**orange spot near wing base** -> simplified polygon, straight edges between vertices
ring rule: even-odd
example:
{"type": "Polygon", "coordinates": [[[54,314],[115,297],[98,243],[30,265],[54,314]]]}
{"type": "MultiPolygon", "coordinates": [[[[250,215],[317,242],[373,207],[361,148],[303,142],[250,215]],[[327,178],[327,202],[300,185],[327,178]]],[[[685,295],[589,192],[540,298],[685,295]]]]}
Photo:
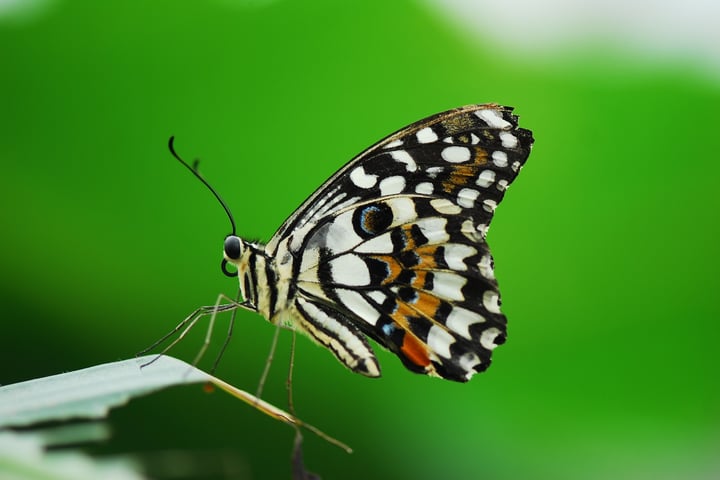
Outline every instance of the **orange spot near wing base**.
{"type": "Polygon", "coordinates": [[[426,368],[431,364],[428,354],[427,346],[424,344],[413,335],[406,333],[403,339],[403,343],[401,347],[401,350],[412,363],[426,368]]]}
{"type": "Polygon", "coordinates": [[[398,308],[390,316],[405,332],[400,350],[412,363],[427,369],[431,364],[427,346],[415,336],[415,334],[411,331],[407,317],[416,315],[414,309],[404,302],[398,301],[398,308]]]}

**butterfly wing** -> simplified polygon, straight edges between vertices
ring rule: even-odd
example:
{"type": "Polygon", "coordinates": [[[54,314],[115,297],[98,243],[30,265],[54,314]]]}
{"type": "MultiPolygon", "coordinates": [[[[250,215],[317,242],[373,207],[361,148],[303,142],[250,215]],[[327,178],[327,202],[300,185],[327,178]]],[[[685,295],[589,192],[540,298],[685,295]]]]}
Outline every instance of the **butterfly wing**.
{"type": "Polygon", "coordinates": [[[338,359],[354,371],[375,377],[381,372],[364,334],[392,350],[411,371],[463,382],[489,366],[492,350],[506,339],[506,319],[499,309],[500,297],[493,271],[493,262],[485,237],[496,206],[528,157],[533,140],[531,132],[518,127],[512,108],[488,104],[463,107],[434,115],[402,129],[361,153],[322,185],[278,230],[266,247],[266,253],[278,261],[279,271],[287,271],[291,322],[334,353],[338,359]]]}

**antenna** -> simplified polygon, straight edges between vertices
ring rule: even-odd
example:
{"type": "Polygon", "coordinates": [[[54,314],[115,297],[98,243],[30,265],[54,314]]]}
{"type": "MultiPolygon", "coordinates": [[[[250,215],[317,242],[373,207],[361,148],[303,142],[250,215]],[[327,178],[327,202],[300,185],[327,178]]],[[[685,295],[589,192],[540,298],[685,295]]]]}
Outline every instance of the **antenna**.
{"type": "Polygon", "coordinates": [[[218,193],[204,178],[198,171],[199,160],[197,158],[191,166],[180,157],[176,152],[174,148],[174,136],[170,136],[168,146],[172,155],[183,165],[210,190],[215,197],[219,202],[225,211],[230,221],[232,228],[232,235],[236,235],[236,227],[234,219],[227,205],[218,193]]]}

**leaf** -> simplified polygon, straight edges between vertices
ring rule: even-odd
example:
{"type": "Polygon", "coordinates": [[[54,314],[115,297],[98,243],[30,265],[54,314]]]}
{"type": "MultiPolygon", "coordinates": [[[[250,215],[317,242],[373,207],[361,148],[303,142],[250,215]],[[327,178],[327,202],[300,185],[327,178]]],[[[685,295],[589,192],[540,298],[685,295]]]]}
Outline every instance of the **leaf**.
{"type": "Polygon", "coordinates": [[[169,386],[210,381],[213,377],[175,358],[166,356],[158,357],[156,361],[144,368],[140,367],[157,357],[150,356],[105,364],[71,372],[27,381],[0,387],[0,428],[26,426],[37,422],[66,420],[73,418],[95,419],[105,417],[110,408],[125,404],[132,398],[165,388],[169,386]]]}
{"type": "Polygon", "coordinates": [[[172,357],[150,355],[133,359],[104,364],[71,372],[0,387],[0,428],[25,426],[40,422],[66,420],[75,418],[96,419],[105,417],[110,408],[125,404],[132,398],[175,385],[209,382],[275,419],[292,426],[306,428],[331,443],[351,453],[350,447],[324,433],[315,427],[245,391],[239,389],[182,361],[172,357]]]}
{"type": "MultiPolygon", "coordinates": [[[[0,387],[0,478],[11,480],[93,480],[99,478],[111,480],[138,480],[145,478],[136,463],[129,459],[97,460],[79,452],[48,450],[49,446],[91,441],[108,436],[106,430],[99,424],[71,425],[18,432],[12,431],[7,427],[24,427],[43,422],[56,422],[74,419],[103,419],[111,408],[123,405],[133,398],[175,385],[210,382],[262,412],[297,429],[305,428],[351,453],[349,447],[290,414],[256,397],[173,357],[152,355],[143,357],[99,365],[84,369],[0,387]]],[[[296,439],[294,471],[302,473],[304,480],[318,478],[303,468],[300,446],[296,439]]]]}
{"type": "Polygon", "coordinates": [[[7,480],[138,480],[146,478],[140,473],[140,469],[135,462],[128,458],[98,460],[78,451],[47,451],[47,446],[43,432],[24,432],[0,431],[0,478],[7,480]]]}

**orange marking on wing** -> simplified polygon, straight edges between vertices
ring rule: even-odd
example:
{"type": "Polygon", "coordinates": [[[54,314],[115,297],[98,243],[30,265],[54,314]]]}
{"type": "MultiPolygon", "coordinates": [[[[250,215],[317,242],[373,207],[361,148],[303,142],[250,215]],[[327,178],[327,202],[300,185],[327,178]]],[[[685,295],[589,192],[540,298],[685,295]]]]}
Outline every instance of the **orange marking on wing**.
{"type": "Polygon", "coordinates": [[[434,319],[441,302],[439,298],[433,295],[423,291],[419,291],[417,300],[412,305],[414,309],[425,316],[429,319],[434,319]]]}
{"type": "Polygon", "coordinates": [[[387,284],[395,281],[398,276],[403,271],[403,267],[400,264],[394,257],[387,255],[374,255],[371,257],[384,262],[387,264],[389,271],[389,275],[383,280],[382,284],[387,284]]]}
{"type": "Polygon", "coordinates": [[[475,176],[478,168],[474,165],[457,165],[450,171],[450,175],[446,180],[442,182],[443,190],[447,193],[451,193],[458,187],[468,184],[475,176]]]}
{"type": "Polygon", "coordinates": [[[473,163],[477,166],[485,165],[488,161],[488,152],[484,149],[476,145],[474,148],[474,159],[473,163]]]}
{"type": "Polygon", "coordinates": [[[402,232],[404,236],[405,244],[403,251],[407,251],[412,250],[416,248],[415,240],[411,232],[412,224],[407,224],[402,226],[402,232]]]}
{"type": "Polygon", "coordinates": [[[420,315],[434,323],[442,326],[442,323],[435,319],[442,301],[441,299],[430,293],[420,290],[421,287],[413,286],[417,290],[417,298],[412,303],[406,305],[412,310],[411,314],[415,316],[420,315]]]}
{"type": "Polygon", "coordinates": [[[419,290],[423,288],[425,284],[427,272],[423,270],[415,270],[415,275],[411,283],[411,285],[414,289],[419,290]]]}
{"type": "Polygon", "coordinates": [[[398,308],[390,315],[393,320],[400,326],[405,330],[409,330],[409,325],[407,317],[414,314],[414,310],[406,303],[402,301],[398,300],[397,302],[398,308]]]}
{"type": "Polygon", "coordinates": [[[487,164],[488,160],[488,152],[479,146],[472,147],[473,153],[473,159],[472,163],[466,164],[460,164],[452,167],[448,178],[442,182],[443,190],[447,193],[453,193],[459,187],[465,186],[475,178],[478,172],[478,167],[487,164]]]}
{"type": "Polygon", "coordinates": [[[398,308],[390,316],[393,320],[405,333],[403,337],[403,342],[400,346],[400,351],[412,362],[416,365],[423,367],[429,372],[435,371],[434,370],[430,361],[430,357],[427,346],[410,330],[410,324],[407,317],[418,315],[415,309],[406,303],[399,300],[397,301],[398,308]]]}
{"type": "Polygon", "coordinates": [[[410,361],[415,364],[426,368],[431,364],[426,345],[418,339],[414,335],[406,333],[403,339],[403,343],[401,347],[401,350],[410,361]]]}
{"type": "Polygon", "coordinates": [[[398,301],[398,307],[396,311],[390,315],[397,325],[401,327],[405,332],[402,345],[400,347],[401,350],[410,361],[417,365],[427,368],[431,363],[426,345],[415,336],[410,329],[407,317],[415,314],[415,310],[404,302],[398,301]]]}
{"type": "Polygon", "coordinates": [[[426,245],[415,250],[420,262],[420,263],[412,268],[417,269],[427,269],[431,270],[438,267],[435,258],[436,252],[439,245],[426,245]]]}

